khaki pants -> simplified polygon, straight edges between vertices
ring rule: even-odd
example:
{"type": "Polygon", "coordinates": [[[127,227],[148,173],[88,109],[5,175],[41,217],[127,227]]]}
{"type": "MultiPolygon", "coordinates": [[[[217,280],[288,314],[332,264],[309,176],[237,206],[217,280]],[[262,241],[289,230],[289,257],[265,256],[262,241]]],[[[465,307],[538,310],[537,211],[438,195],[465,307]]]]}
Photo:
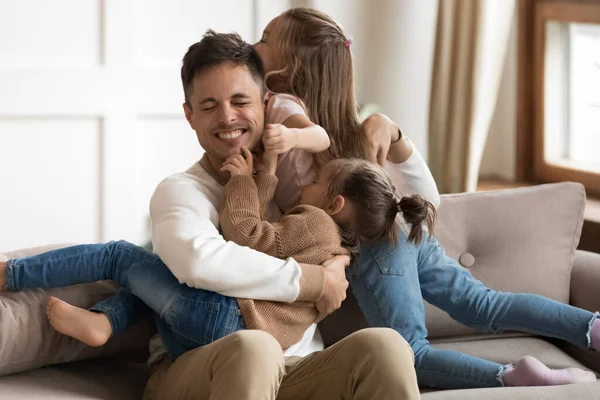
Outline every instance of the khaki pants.
{"type": "Polygon", "coordinates": [[[175,361],[168,359],[162,361],[149,379],[143,400],[245,400],[299,400],[320,399],[333,400],[337,399],[358,400],[411,400],[420,398],[414,367],[414,356],[408,343],[395,331],[385,328],[371,328],[362,330],[351,335],[325,350],[303,358],[295,357],[284,359],[280,346],[272,336],[262,331],[240,331],[211,344],[184,354],[175,361]]]}

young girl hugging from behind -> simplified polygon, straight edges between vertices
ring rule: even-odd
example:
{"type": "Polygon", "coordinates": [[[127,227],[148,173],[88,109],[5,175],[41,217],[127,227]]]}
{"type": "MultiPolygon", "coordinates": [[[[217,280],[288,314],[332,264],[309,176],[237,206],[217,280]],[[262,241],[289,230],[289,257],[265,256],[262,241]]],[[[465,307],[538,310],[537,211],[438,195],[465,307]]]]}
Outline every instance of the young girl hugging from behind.
{"type": "Polygon", "coordinates": [[[381,114],[373,115],[363,122],[359,120],[354,90],[354,74],[351,50],[352,40],[346,36],[341,27],[326,14],[307,8],[295,8],[285,12],[269,22],[260,41],[254,45],[261,58],[265,69],[265,86],[271,94],[267,101],[267,122],[273,124],[278,129],[272,129],[268,124],[263,139],[265,150],[280,154],[277,171],[280,183],[274,197],[276,202],[283,212],[298,204],[301,188],[312,181],[319,168],[330,160],[340,158],[353,158],[376,161],[384,167],[401,193],[421,195],[435,206],[439,203],[439,196],[435,183],[423,158],[410,141],[389,118],[381,114]],[[322,127],[321,135],[327,134],[329,138],[315,141],[308,136],[298,134],[297,127],[308,127],[310,123],[322,127]]]}

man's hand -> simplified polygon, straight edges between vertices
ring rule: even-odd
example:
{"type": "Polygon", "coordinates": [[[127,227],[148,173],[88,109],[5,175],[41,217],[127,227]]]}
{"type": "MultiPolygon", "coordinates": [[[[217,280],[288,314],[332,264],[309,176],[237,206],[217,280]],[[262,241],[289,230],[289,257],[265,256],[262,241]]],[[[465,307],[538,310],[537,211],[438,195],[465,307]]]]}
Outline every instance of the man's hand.
{"type": "Polygon", "coordinates": [[[292,149],[297,147],[297,136],[292,129],[288,128],[284,125],[280,124],[266,124],[263,135],[263,144],[266,152],[272,152],[276,154],[282,154],[292,149]]]}
{"type": "Polygon", "coordinates": [[[387,158],[391,143],[397,139],[399,134],[398,128],[393,121],[383,114],[377,113],[379,114],[374,114],[365,119],[362,124],[366,134],[370,141],[371,141],[373,158],[383,167],[387,158]]]}
{"type": "Polygon", "coordinates": [[[316,308],[320,312],[316,322],[319,322],[340,307],[342,302],[346,297],[346,291],[349,285],[345,274],[345,268],[350,264],[350,258],[347,256],[336,256],[322,264],[325,269],[325,280],[323,294],[320,300],[316,304],[316,308]]]}
{"type": "Polygon", "coordinates": [[[221,171],[226,171],[230,172],[231,176],[244,175],[251,176],[253,171],[253,157],[251,152],[247,148],[243,147],[241,150],[243,155],[234,155],[227,158],[221,167],[221,171]]]}

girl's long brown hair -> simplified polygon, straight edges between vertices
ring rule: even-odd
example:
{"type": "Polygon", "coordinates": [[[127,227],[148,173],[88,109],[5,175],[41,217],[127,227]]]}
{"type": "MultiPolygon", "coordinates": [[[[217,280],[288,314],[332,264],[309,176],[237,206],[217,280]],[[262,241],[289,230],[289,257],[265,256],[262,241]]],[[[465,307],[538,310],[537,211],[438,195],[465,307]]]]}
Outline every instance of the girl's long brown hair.
{"type": "Polygon", "coordinates": [[[329,16],[319,11],[308,8],[293,8],[281,14],[278,29],[276,49],[285,66],[282,70],[270,72],[265,79],[268,89],[278,92],[282,85],[283,90],[301,99],[307,109],[308,116],[314,123],[323,127],[329,135],[331,142],[330,148],[326,151],[316,155],[317,164],[321,166],[331,159],[344,158],[355,158],[374,161],[371,152],[371,144],[364,131],[358,116],[354,87],[354,75],[351,51],[342,28],[329,16]],[[276,83],[270,84],[273,79],[276,83]]]}

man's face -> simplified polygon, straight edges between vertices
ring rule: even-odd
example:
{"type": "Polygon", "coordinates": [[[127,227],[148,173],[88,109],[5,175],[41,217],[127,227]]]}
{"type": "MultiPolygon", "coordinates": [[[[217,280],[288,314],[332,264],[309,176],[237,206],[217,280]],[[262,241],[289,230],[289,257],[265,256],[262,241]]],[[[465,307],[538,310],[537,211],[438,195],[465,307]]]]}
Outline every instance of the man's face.
{"type": "Polygon", "coordinates": [[[196,132],[199,143],[204,148],[208,155],[221,162],[230,156],[241,152],[241,147],[246,147],[252,151],[260,141],[262,136],[264,124],[264,108],[261,84],[255,81],[247,67],[243,66],[237,66],[231,63],[224,63],[204,70],[195,75],[192,84],[192,89],[189,98],[191,108],[184,104],[185,115],[192,128],[196,132]]]}

